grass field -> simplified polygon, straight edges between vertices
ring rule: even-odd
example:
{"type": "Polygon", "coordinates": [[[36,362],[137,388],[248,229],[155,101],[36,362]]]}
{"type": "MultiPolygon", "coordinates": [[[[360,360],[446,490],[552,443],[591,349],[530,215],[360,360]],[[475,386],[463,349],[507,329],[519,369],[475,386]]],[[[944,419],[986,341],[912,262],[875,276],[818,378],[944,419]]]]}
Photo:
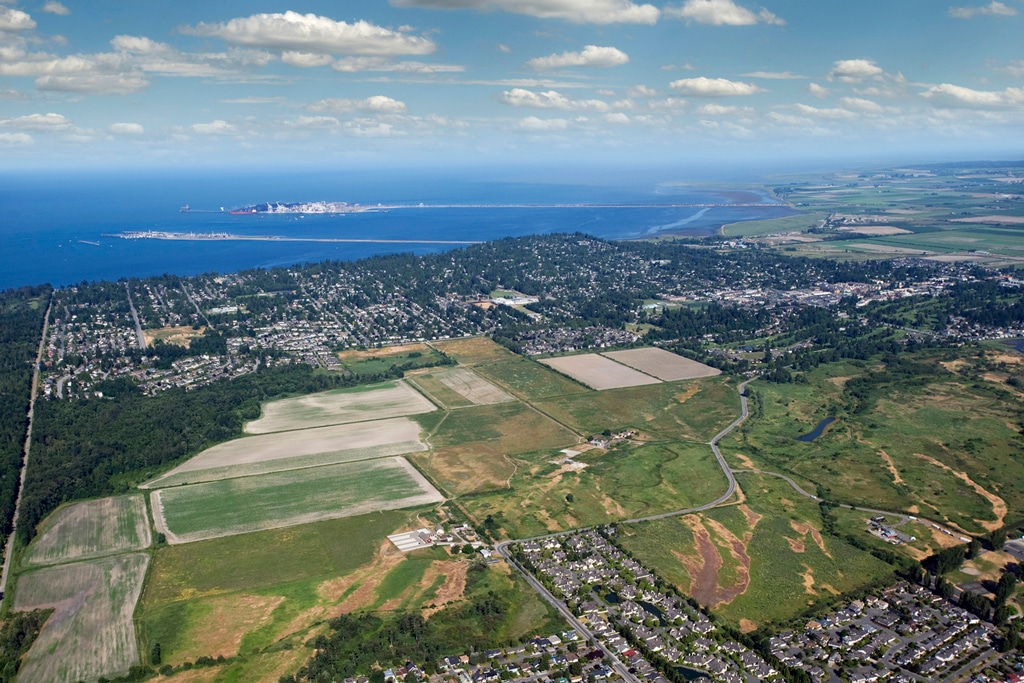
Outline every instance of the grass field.
{"type": "Polygon", "coordinates": [[[61,507],[44,522],[43,530],[34,540],[23,556],[24,565],[46,565],[86,559],[147,548],[151,543],[151,535],[145,501],[141,494],[132,495],[78,502],[61,507]]]}
{"type": "Polygon", "coordinates": [[[558,420],[586,435],[598,434],[609,428],[613,432],[634,427],[646,437],[661,440],[677,440],[708,441],[739,414],[739,402],[734,384],[726,378],[708,378],[679,383],[667,383],[566,396],[536,401],[537,407],[558,420]]]}
{"type": "Polygon", "coordinates": [[[147,589],[138,613],[145,645],[160,642],[164,661],[177,665],[204,656],[238,657],[228,665],[210,670],[217,681],[277,681],[282,674],[292,673],[313,653],[304,644],[323,629],[323,620],[337,614],[363,609],[418,609],[460,600],[466,595],[495,591],[513,600],[513,613],[497,628],[496,640],[515,639],[553,627],[553,615],[537,595],[503,565],[489,566],[484,572],[467,574],[469,563],[436,549],[403,555],[382,538],[399,529],[415,528],[423,524],[414,511],[386,511],[378,513],[157,549],[147,589]]]}
{"type": "Polygon", "coordinates": [[[165,343],[188,347],[192,338],[202,337],[206,329],[204,326],[196,330],[189,326],[178,326],[143,330],[143,334],[147,344],[152,345],[158,340],[165,343]]]}
{"type": "Polygon", "coordinates": [[[23,574],[19,577],[14,609],[27,610],[53,607],[54,611],[27,655],[18,676],[20,681],[55,683],[71,683],[127,673],[129,667],[139,662],[133,613],[140,594],[150,557],[142,552],[45,568],[23,574]]]}
{"type": "Polygon", "coordinates": [[[343,351],[337,355],[344,367],[355,375],[369,375],[387,372],[395,367],[402,367],[408,370],[423,367],[428,367],[440,363],[443,359],[440,354],[425,344],[409,344],[399,346],[376,349],[343,351]]]}
{"type": "Polygon", "coordinates": [[[504,487],[516,467],[506,456],[543,449],[555,450],[576,444],[579,440],[571,431],[519,402],[506,403],[466,408],[454,411],[438,426],[431,439],[434,448],[433,452],[414,454],[411,458],[440,486],[450,495],[459,495],[504,487]]]}
{"type": "Polygon", "coordinates": [[[486,405],[511,401],[513,397],[467,368],[461,367],[456,367],[433,371],[429,376],[475,405],[486,405]]]}
{"type": "Polygon", "coordinates": [[[837,364],[821,367],[807,375],[808,384],[776,385],[757,381],[750,387],[762,395],[765,415],[725,438],[719,446],[735,466],[749,466],[793,473],[812,491],[819,484],[831,490],[835,497],[848,502],[930,516],[977,535],[1000,525],[1009,513],[1024,509],[1024,442],[1016,427],[1024,403],[997,384],[969,374],[946,372],[936,359],[921,358],[938,370],[926,385],[890,390],[865,412],[853,414],[843,408],[842,387],[850,377],[879,371],[879,367],[865,364],[837,364]],[[840,419],[821,437],[811,443],[795,442],[795,437],[805,433],[827,414],[823,409],[831,404],[840,419]]]}
{"type": "Polygon", "coordinates": [[[245,437],[222,443],[208,449],[162,476],[144,484],[140,488],[156,488],[307,467],[317,465],[324,465],[403,454],[427,449],[420,439],[420,425],[408,418],[402,417],[302,430],[298,432],[284,432],[245,437]]]}
{"type": "Polygon", "coordinates": [[[731,238],[770,234],[774,233],[804,231],[814,226],[827,217],[827,212],[809,212],[801,214],[774,219],[747,221],[725,225],[722,229],[722,235],[731,238]]]}
{"type": "Polygon", "coordinates": [[[262,417],[245,425],[245,432],[252,434],[262,434],[315,427],[412,415],[434,411],[436,407],[402,380],[368,386],[340,389],[264,403],[262,417]]]}
{"type": "Polygon", "coordinates": [[[164,532],[171,543],[181,543],[284,526],[291,526],[334,517],[352,516],[374,511],[417,506],[441,500],[440,494],[401,457],[327,466],[197,484],[159,490],[151,494],[157,528],[164,532]]]}
{"type": "Polygon", "coordinates": [[[798,496],[784,481],[772,477],[745,474],[737,475],[746,497],[745,504],[717,508],[702,514],[620,527],[619,539],[644,564],[703,603],[725,620],[746,630],[771,622],[779,622],[794,618],[810,606],[890,574],[892,567],[868,554],[834,538],[821,534],[821,517],[816,502],[798,496]]]}
{"type": "Polygon", "coordinates": [[[546,452],[516,456],[517,471],[511,480],[511,489],[464,499],[461,504],[480,522],[490,514],[509,538],[521,538],[566,529],[661,513],[707,503],[726,491],[727,482],[710,448],[704,444],[678,442],[639,445],[622,444],[609,452],[595,448],[575,457],[576,466],[563,464],[564,454],[546,452]]]}
{"type": "Polygon", "coordinates": [[[433,344],[437,349],[456,360],[460,365],[473,366],[483,363],[491,363],[518,358],[515,354],[486,337],[476,337],[465,339],[440,341],[433,344]]]}
{"type": "Polygon", "coordinates": [[[581,384],[573,381],[557,373],[535,361],[522,358],[476,366],[475,371],[520,397],[534,400],[572,394],[589,393],[588,389],[581,384]]]}

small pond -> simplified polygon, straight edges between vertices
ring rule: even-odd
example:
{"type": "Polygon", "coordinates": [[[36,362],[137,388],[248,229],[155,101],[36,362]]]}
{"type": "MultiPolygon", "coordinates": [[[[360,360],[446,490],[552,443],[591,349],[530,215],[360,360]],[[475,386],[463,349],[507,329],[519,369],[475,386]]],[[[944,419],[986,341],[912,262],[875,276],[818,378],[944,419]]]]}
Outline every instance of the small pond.
{"type": "Polygon", "coordinates": [[[821,436],[825,428],[835,421],[836,418],[832,417],[827,417],[820,422],[812,431],[797,438],[796,441],[807,442],[812,442],[821,436]]]}

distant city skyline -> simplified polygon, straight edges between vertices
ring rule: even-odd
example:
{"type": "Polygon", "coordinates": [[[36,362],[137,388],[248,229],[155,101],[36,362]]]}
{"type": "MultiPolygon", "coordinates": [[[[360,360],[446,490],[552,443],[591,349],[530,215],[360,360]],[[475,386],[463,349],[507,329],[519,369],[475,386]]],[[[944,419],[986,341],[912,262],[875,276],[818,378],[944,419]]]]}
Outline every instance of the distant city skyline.
{"type": "Polygon", "coordinates": [[[0,169],[81,167],[334,166],[468,165],[490,163],[758,164],[885,159],[1021,158],[1024,147],[1024,0],[918,0],[812,3],[782,0],[675,0],[651,3],[628,0],[349,0],[342,2],[160,2],[110,3],[0,0],[0,169]]]}

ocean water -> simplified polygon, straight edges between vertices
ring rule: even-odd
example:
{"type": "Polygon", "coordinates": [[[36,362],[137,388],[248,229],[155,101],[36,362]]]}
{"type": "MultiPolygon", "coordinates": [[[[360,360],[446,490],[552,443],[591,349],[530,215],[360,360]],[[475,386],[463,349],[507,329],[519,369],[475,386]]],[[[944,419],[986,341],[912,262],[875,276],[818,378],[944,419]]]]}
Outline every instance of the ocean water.
{"type": "Polygon", "coordinates": [[[705,235],[730,222],[790,215],[788,207],[745,207],[728,205],[772,201],[758,190],[705,189],[647,178],[622,181],[606,178],[558,180],[481,173],[361,172],[254,174],[180,173],[0,175],[0,289],[47,282],[59,287],[80,282],[169,273],[184,275],[273,267],[330,259],[353,260],[384,253],[410,252],[424,254],[458,247],[438,244],[341,243],[269,241],[176,241],[120,238],[115,235],[124,231],[223,232],[241,235],[345,239],[485,241],[502,237],[577,231],[608,239],[635,239],[658,234],[705,235]],[[220,211],[268,201],[316,201],[320,200],[410,206],[397,210],[329,216],[260,215],[234,216],[220,211]],[[488,208],[430,208],[450,204],[493,205],[488,208]],[[669,207],[664,204],[696,204],[715,203],[714,207],[669,207]],[[193,209],[186,214],[178,210],[186,203],[193,209]]]}

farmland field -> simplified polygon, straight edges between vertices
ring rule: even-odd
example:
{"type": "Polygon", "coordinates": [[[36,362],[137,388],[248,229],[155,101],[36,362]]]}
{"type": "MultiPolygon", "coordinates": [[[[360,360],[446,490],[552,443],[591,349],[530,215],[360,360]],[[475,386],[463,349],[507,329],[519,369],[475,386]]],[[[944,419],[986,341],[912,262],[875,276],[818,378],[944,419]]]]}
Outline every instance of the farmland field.
{"type": "Polygon", "coordinates": [[[398,457],[326,466],[196,484],[160,490],[151,494],[156,525],[172,543],[181,543],[278,527],[291,526],[330,518],[357,515],[373,511],[417,506],[441,500],[442,496],[403,459],[398,457]]]}
{"type": "Polygon", "coordinates": [[[596,390],[602,390],[637,386],[660,383],[658,379],[616,362],[598,354],[584,354],[572,356],[566,356],[544,359],[540,362],[579,381],[596,390]]]}
{"type": "Polygon", "coordinates": [[[363,387],[338,389],[304,396],[273,401],[264,404],[262,417],[245,425],[245,432],[252,434],[260,434],[412,415],[434,411],[436,407],[402,380],[363,387]]]}
{"type": "Polygon", "coordinates": [[[130,666],[139,663],[133,613],[140,594],[150,557],[143,553],[132,553],[117,556],[45,568],[22,574],[19,578],[15,602],[15,610],[30,610],[53,607],[54,611],[30,650],[18,675],[21,681],[67,683],[127,673],[130,666]]]}
{"type": "Polygon", "coordinates": [[[721,374],[720,370],[659,348],[650,347],[602,353],[606,357],[664,381],[672,381],[714,376],[721,374]]]}
{"type": "Polygon", "coordinates": [[[436,371],[427,375],[476,405],[483,405],[506,402],[514,399],[509,394],[484,379],[468,368],[456,367],[436,371]]]}
{"type": "Polygon", "coordinates": [[[448,493],[454,495],[504,487],[515,467],[507,456],[544,449],[558,449],[578,443],[577,436],[561,425],[517,401],[486,406],[476,406],[453,411],[437,429],[432,437],[434,449],[431,453],[418,453],[411,457],[448,493]]]}
{"type": "Polygon", "coordinates": [[[535,361],[523,358],[476,366],[475,371],[484,376],[525,400],[533,400],[569,394],[588,393],[588,389],[581,384],[565,377],[535,361]]]}
{"type": "Polygon", "coordinates": [[[142,485],[142,488],[155,488],[299,468],[390,456],[425,450],[426,446],[419,440],[420,426],[409,418],[402,417],[308,429],[297,432],[284,432],[244,437],[213,446],[164,475],[142,485]]]}
{"type": "Polygon", "coordinates": [[[434,343],[433,346],[442,352],[458,361],[460,365],[473,366],[477,364],[515,359],[519,357],[487,337],[477,337],[457,340],[448,340],[434,343]]]}
{"type": "Polygon", "coordinates": [[[41,534],[34,539],[24,556],[23,562],[27,565],[46,565],[85,559],[146,548],[152,542],[144,497],[140,494],[131,495],[86,501],[70,504],[58,509],[48,519],[41,534]]]}
{"type": "Polygon", "coordinates": [[[739,414],[739,402],[734,384],[730,380],[722,378],[705,378],[683,383],[665,383],[558,397],[536,401],[536,406],[552,417],[586,435],[598,434],[608,429],[614,432],[629,428],[638,429],[646,439],[708,441],[739,414]]]}

